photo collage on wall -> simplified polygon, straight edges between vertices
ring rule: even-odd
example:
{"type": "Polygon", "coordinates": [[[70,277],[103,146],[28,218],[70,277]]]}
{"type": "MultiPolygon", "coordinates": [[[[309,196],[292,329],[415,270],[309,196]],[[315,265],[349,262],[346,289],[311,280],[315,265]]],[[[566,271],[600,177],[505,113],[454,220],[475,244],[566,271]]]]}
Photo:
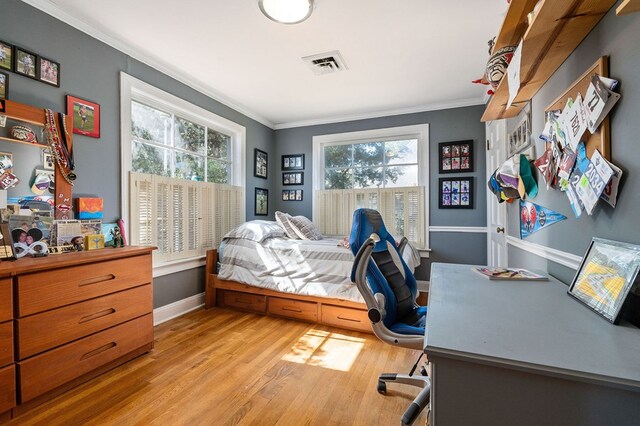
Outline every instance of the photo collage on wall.
{"type": "Polygon", "coordinates": [[[450,208],[469,209],[473,208],[473,177],[455,178],[439,178],[439,208],[450,208]]]}
{"type": "MultiPolygon", "coordinates": [[[[283,172],[282,175],[282,186],[289,186],[304,185],[304,171],[300,171],[305,169],[305,154],[295,154],[293,155],[282,155],[281,168],[283,172]]],[[[282,189],[282,201],[303,201],[303,189],[282,189]]]]}
{"type": "MultiPolygon", "coordinates": [[[[462,141],[438,143],[438,151],[439,173],[446,174],[472,172],[474,167],[473,152],[473,140],[466,140],[462,141]]],[[[450,177],[448,178],[440,178],[438,191],[439,199],[438,204],[440,209],[473,209],[473,183],[474,177],[450,177]]]]}

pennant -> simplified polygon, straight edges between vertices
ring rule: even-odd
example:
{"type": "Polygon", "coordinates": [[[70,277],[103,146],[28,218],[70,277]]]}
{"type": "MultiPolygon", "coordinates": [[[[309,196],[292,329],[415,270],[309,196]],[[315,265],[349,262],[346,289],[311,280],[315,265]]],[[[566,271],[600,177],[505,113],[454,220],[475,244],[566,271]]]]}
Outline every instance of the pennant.
{"type": "Polygon", "coordinates": [[[520,218],[521,238],[523,239],[545,227],[566,219],[567,217],[542,206],[526,201],[520,200],[520,218]]]}

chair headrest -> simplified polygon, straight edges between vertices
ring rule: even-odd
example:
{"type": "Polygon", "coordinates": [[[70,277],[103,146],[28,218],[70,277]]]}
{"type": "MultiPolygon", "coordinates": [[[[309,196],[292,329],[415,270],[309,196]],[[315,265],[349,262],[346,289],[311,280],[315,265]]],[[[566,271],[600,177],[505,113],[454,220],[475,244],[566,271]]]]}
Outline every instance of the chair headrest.
{"type": "Polygon", "coordinates": [[[388,241],[395,245],[395,240],[388,231],[385,226],[382,217],[379,212],[373,209],[361,208],[354,211],[353,222],[350,238],[350,245],[355,254],[369,237],[374,233],[378,235],[381,240],[375,245],[374,252],[384,251],[388,249],[387,242],[388,241]]]}

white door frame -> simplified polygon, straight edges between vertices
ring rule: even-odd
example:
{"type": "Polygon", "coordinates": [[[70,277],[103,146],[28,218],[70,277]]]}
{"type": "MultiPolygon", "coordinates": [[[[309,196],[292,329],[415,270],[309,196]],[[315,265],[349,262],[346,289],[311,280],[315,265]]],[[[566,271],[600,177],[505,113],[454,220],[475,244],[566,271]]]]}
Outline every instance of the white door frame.
{"type": "MultiPolygon", "coordinates": [[[[506,203],[498,203],[494,193],[487,189],[487,264],[491,266],[497,266],[508,267],[508,253],[506,239],[507,218],[506,203]]],[[[506,125],[506,120],[497,120],[486,123],[486,180],[487,182],[493,173],[506,159],[507,140],[506,125]]]]}

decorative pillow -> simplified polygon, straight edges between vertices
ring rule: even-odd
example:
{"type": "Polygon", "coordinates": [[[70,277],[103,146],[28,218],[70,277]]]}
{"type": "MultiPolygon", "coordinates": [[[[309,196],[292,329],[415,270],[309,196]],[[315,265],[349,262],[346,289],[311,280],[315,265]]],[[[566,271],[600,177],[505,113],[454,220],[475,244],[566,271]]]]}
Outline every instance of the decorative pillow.
{"type": "Polygon", "coordinates": [[[303,216],[296,216],[290,218],[290,223],[296,233],[300,239],[307,240],[319,240],[323,239],[323,236],[313,223],[307,218],[303,216]]]}
{"type": "Polygon", "coordinates": [[[229,232],[224,237],[225,239],[229,238],[248,239],[260,243],[267,238],[278,237],[285,237],[285,230],[274,221],[256,220],[243,223],[229,232]]]}
{"type": "Polygon", "coordinates": [[[292,239],[300,239],[293,228],[290,222],[291,217],[289,214],[278,211],[276,211],[275,215],[276,221],[284,230],[286,236],[292,239]]]}

